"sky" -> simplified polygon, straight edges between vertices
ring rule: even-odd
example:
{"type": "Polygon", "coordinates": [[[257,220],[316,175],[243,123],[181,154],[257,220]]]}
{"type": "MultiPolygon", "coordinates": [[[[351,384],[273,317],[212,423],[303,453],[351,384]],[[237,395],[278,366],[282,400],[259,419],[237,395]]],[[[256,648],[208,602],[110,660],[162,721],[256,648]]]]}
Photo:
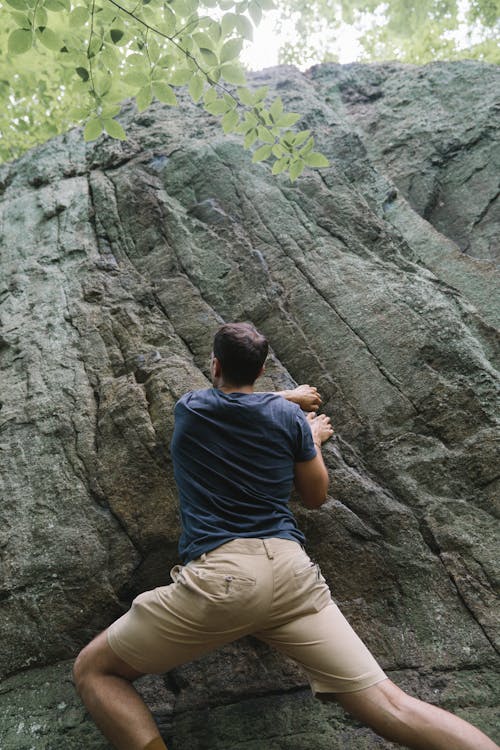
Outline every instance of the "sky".
{"type": "MultiPolygon", "coordinates": [[[[255,41],[246,43],[241,58],[244,65],[251,70],[258,70],[278,64],[278,50],[287,41],[293,41],[296,36],[293,22],[284,25],[284,33],[279,35],[275,32],[274,27],[280,11],[271,11],[265,13],[261,22],[255,32],[255,41]]],[[[337,33],[337,45],[331,50],[338,55],[338,61],[344,64],[356,61],[361,56],[362,48],[357,39],[364,33],[363,27],[356,29],[342,22],[337,33]]],[[[459,27],[450,35],[456,39],[456,45],[465,47],[480,41],[480,34],[474,32],[466,22],[466,14],[471,4],[471,0],[458,0],[458,13],[459,27]]],[[[378,24],[384,24],[384,17],[378,11],[365,19],[366,28],[378,24]]],[[[302,69],[310,67],[315,61],[310,60],[302,69]]],[[[309,46],[314,49],[314,39],[309,39],[309,46]]],[[[324,39],[322,44],[318,43],[318,49],[324,46],[324,39]]]]}
{"type": "MultiPolygon", "coordinates": [[[[246,45],[242,54],[241,59],[245,66],[252,70],[258,70],[278,64],[278,51],[285,41],[294,39],[293,24],[289,23],[284,33],[279,37],[273,29],[279,14],[277,10],[266,13],[255,32],[255,41],[246,45]]],[[[359,33],[349,26],[344,24],[339,31],[339,43],[336,51],[339,57],[339,62],[344,63],[353,62],[361,50],[357,40],[359,33]]]]}

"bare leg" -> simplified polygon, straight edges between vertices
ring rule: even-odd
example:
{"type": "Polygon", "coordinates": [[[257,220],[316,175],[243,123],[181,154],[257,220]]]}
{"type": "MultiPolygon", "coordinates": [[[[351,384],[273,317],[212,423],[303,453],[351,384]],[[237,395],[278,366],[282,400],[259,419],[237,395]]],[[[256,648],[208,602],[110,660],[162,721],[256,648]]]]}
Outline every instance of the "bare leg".
{"type": "Polygon", "coordinates": [[[119,750],[142,750],[154,739],[159,737],[158,729],[149,710],[131,683],[141,675],[117,656],[112,650],[107,641],[106,633],[103,632],[81,651],[74,665],[75,684],[82,700],[98,727],[107,739],[119,750]]]}
{"type": "Polygon", "coordinates": [[[483,733],[467,722],[444,710],[409,696],[388,679],[369,688],[352,693],[318,694],[317,697],[323,700],[334,700],[342,705],[345,710],[385,738],[413,750],[499,750],[498,746],[483,733]]]}

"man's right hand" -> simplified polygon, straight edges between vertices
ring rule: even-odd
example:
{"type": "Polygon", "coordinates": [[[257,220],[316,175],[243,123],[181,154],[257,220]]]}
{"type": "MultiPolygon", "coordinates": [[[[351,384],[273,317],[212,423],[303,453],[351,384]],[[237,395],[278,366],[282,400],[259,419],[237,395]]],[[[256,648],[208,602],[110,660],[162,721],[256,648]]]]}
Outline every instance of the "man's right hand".
{"type": "Polygon", "coordinates": [[[303,411],[308,412],[317,411],[322,402],[320,395],[315,387],[307,384],[297,386],[295,389],[280,392],[286,399],[299,405],[303,411]]]}

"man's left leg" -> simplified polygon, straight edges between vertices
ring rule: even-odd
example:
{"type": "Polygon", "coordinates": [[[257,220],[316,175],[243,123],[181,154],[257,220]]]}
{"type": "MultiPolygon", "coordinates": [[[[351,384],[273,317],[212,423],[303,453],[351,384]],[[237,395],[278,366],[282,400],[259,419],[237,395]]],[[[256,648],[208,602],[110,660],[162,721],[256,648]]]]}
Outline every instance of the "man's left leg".
{"type": "Polygon", "coordinates": [[[324,694],[316,693],[316,697],[323,700],[335,700],[350,714],[372,728],[375,732],[383,737],[413,750],[498,750],[498,746],[477,728],[457,716],[442,709],[409,696],[388,679],[386,679],[370,687],[350,693],[324,694]]]}
{"type": "MultiPolygon", "coordinates": [[[[330,597],[330,593],[317,567],[302,553],[304,560],[300,561],[300,554],[288,569],[284,565],[291,603],[296,604],[298,596],[303,604],[302,613],[295,608],[292,617],[281,624],[253,633],[256,637],[281,651],[304,667],[308,675],[314,694],[320,699],[337,701],[350,713],[384,737],[414,750],[499,750],[497,745],[479,730],[456,716],[408,695],[391,682],[330,597]]],[[[283,594],[282,600],[286,608],[287,600],[283,594]]]]}
{"type": "Polygon", "coordinates": [[[103,632],[81,651],[74,665],[74,677],[77,690],[84,704],[98,727],[108,740],[119,750],[167,750],[161,738],[158,729],[149,710],[131,683],[142,675],[117,656],[108,644],[106,632],[103,632]]]}

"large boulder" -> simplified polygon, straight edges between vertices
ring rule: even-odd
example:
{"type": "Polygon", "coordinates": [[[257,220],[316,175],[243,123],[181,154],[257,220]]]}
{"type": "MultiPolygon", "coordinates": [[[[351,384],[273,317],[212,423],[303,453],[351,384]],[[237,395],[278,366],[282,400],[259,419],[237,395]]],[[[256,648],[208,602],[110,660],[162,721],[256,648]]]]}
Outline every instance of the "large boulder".
{"type": "MultiPolygon", "coordinates": [[[[175,562],[179,520],[169,448],[175,400],[188,390],[207,386],[212,333],[222,321],[250,320],[269,337],[273,350],[261,390],[308,382],[319,387],[336,435],[323,451],[331,474],[331,498],[318,512],[293,503],[301,525],[339,605],[391,676],[414,694],[458,712],[494,735],[500,630],[496,600],[498,588],[498,278],[493,261],[498,255],[498,121],[491,117],[498,67],[466,62],[415,67],[398,65],[323,65],[303,74],[287,66],[253,75],[255,85],[267,84],[313,130],[332,167],[306,173],[294,184],[252,161],[237,139],[221,137],[215,119],[182,96],[179,110],[156,104],[140,115],[127,104],[120,118],[131,135],[123,144],[105,137],[85,146],[77,129],[0,168],[0,450],[2,495],[0,509],[0,747],[4,750],[104,750],[108,746],[94,728],[74,694],[69,667],[79,648],[122,613],[137,592],[169,582],[168,570],[175,562]]],[[[310,697],[300,669],[249,638],[166,675],[143,679],[142,688],[172,749],[190,746],[195,750],[357,749],[374,747],[375,735],[310,697]]]]}

